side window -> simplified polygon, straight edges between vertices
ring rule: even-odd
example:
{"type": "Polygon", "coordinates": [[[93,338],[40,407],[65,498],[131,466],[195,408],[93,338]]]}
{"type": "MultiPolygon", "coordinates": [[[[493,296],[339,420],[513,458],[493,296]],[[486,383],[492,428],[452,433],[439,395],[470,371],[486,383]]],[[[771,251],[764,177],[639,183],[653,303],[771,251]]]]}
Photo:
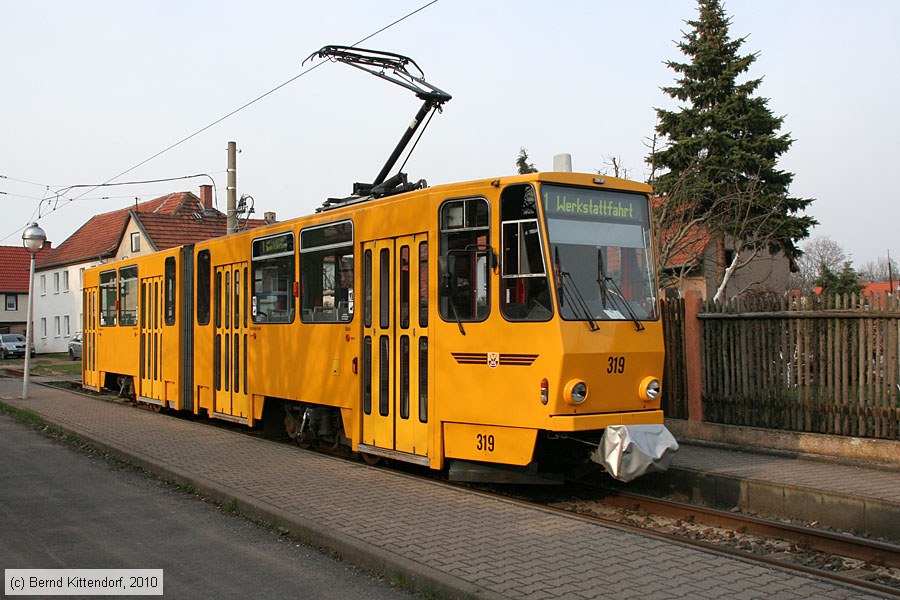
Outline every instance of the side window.
{"type": "Polygon", "coordinates": [[[120,286],[119,293],[119,326],[133,326],[137,324],[138,295],[138,269],[136,265],[119,269],[120,286]]]}
{"type": "Polygon", "coordinates": [[[348,322],[352,320],[354,311],[354,275],[353,228],[350,220],[305,229],[300,232],[300,249],[302,284],[302,313],[301,318],[303,322],[348,322]]]}
{"type": "Polygon", "coordinates": [[[440,314],[443,319],[449,321],[481,321],[487,318],[490,308],[490,272],[493,253],[491,249],[489,207],[487,200],[480,198],[447,201],[443,204],[440,211],[440,259],[439,268],[440,314]]]}
{"type": "Polygon", "coordinates": [[[419,248],[419,326],[424,328],[428,327],[428,242],[420,242],[419,248]]]}
{"type": "MultiPolygon", "coordinates": [[[[100,326],[112,326],[116,325],[117,319],[116,303],[117,297],[117,275],[115,270],[100,272],[100,326]]],[[[46,329],[44,329],[44,335],[46,335],[46,329]]]]}
{"type": "Polygon", "coordinates": [[[196,292],[197,304],[197,323],[200,325],[208,325],[210,321],[211,291],[211,263],[209,250],[201,250],[197,256],[197,288],[196,292]]]}
{"type": "Polygon", "coordinates": [[[252,244],[252,263],[253,295],[251,301],[251,312],[254,323],[292,323],[295,309],[295,299],[293,293],[295,277],[294,234],[289,232],[254,240],[252,244]]]}
{"type": "Polygon", "coordinates": [[[165,299],[165,324],[170,326],[175,324],[176,296],[176,265],[174,257],[166,257],[164,268],[165,275],[164,279],[165,283],[164,295],[165,299]]]}
{"type": "Polygon", "coordinates": [[[515,185],[505,188],[501,195],[501,263],[500,306],[504,318],[511,321],[547,321],[552,314],[549,286],[540,231],[537,209],[536,195],[531,185],[515,185]]]}

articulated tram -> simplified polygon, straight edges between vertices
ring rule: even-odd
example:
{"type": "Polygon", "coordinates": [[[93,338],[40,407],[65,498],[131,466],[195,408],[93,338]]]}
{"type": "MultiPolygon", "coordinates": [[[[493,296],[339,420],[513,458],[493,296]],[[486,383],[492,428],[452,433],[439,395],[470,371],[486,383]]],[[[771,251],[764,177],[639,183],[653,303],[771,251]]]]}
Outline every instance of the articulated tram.
{"type": "Polygon", "coordinates": [[[675,443],[664,428],[660,400],[664,348],[651,243],[650,188],[640,183],[592,174],[544,172],[416,189],[382,197],[363,197],[330,204],[315,214],[223,237],[98,266],[84,272],[84,388],[130,388],[139,402],[281,432],[303,444],[342,445],[371,459],[382,457],[448,471],[454,479],[499,480],[566,472],[597,461],[611,471],[633,454],[620,440],[651,432],[651,462],[664,468],[675,443]],[[619,440],[602,442],[607,429],[619,440]]]}

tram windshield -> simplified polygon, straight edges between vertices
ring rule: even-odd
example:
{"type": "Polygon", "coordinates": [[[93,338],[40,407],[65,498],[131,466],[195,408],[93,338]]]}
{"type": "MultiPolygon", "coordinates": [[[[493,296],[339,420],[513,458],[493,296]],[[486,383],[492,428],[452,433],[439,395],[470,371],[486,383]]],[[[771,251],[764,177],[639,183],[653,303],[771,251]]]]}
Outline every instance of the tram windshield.
{"type": "Polygon", "coordinates": [[[548,230],[550,255],[556,287],[560,315],[567,320],[599,321],[634,320],[654,320],[658,318],[655,267],[652,256],[648,197],[642,194],[600,189],[582,188],[544,184],[540,190],[548,230]]]}

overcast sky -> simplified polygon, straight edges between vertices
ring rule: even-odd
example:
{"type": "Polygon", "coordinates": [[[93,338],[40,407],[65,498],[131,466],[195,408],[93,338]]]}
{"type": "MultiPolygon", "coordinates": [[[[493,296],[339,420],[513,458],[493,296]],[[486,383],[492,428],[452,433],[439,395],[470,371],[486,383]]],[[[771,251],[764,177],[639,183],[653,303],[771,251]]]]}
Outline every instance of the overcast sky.
{"type": "MultiPolygon", "coordinates": [[[[425,4],[427,0],[304,2],[0,0],[0,78],[0,192],[7,213],[0,228],[0,245],[19,245],[23,226],[36,218],[57,246],[90,217],[173,191],[198,190],[204,179],[66,192],[59,201],[38,203],[68,185],[104,183],[303,72],[302,59],[326,44],[351,45],[425,4]]],[[[675,44],[697,12],[694,0],[577,1],[513,0],[441,0],[365,42],[362,46],[405,54],[419,63],[429,81],[454,96],[434,118],[404,171],[435,184],[512,174],[522,145],[540,170],[551,170],[553,154],[571,152],[575,171],[605,170],[614,156],[634,180],[649,175],[644,162],[657,108],[675,106],[659,89],[675,81],[664,60],[684,60],[675,44]]],[[[741,53],[760,53],[749,75],[765,78],[759,91],[796,141],[778,166],[796,174],[791,194],[816,199],[808,212],[822,223],[812,233],[829,236],[850,253],[857,267],[888,253],[900,259],[900,203],[891,190],[898,161],[900,74],[900,3],[893,0],[725,0],[733,38],[748,36],[741,53]]],[[[257,216],[273,210],[280,221],[310,213],[328,197],[349,195],[354,181],[372,181],[421,103],[412,93],[345,65],[327,63],[120,178],[120,182],[208,173],[215,179],[219,210],[225,210],[227,141],[238,142],[238,192],[254,197],[257,216]]]]}

